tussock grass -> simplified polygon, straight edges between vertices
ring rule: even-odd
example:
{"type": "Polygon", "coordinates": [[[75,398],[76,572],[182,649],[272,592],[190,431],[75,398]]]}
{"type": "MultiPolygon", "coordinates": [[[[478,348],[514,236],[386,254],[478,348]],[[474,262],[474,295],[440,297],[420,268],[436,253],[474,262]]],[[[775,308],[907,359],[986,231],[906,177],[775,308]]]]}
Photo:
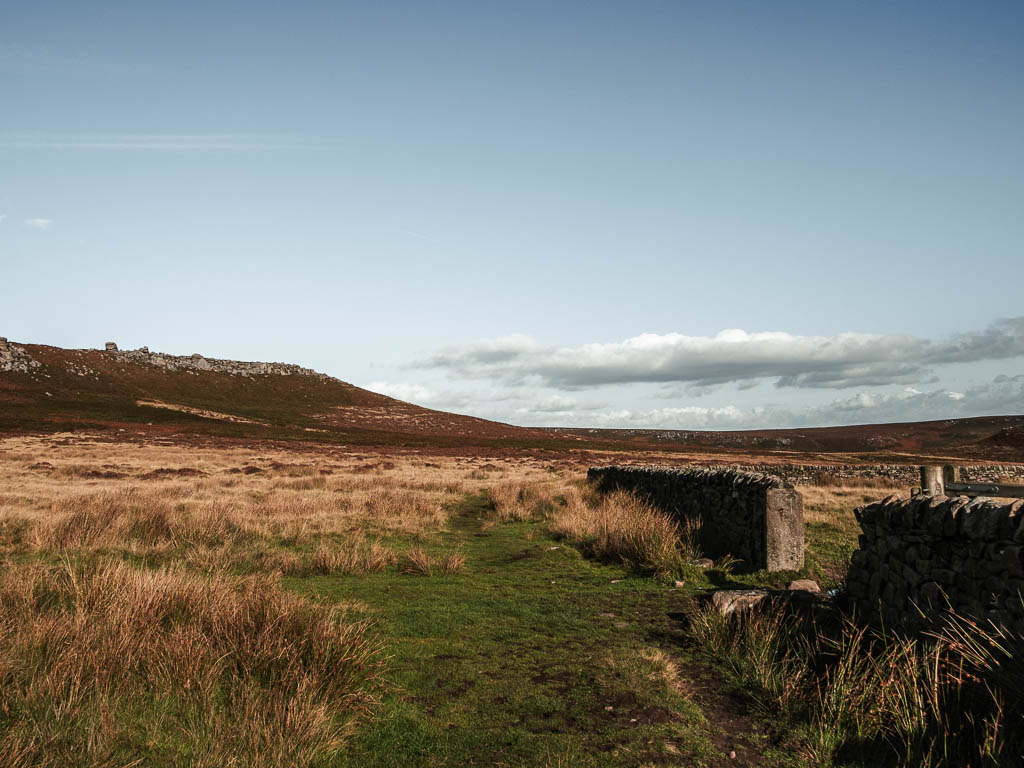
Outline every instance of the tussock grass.
{"type": "Polygon", "coordinates": [[[185,544],[220,544],[251,539],[256,533],[239,508],[217,503],[191,508],[155,493],[129,487],[116,490],[63,498],[53,504],[53,518],[38,521],[33,531],[33,543],[38,550],[60,550],[96,548],[114,548],[134,543],[150,546],[185,544]]]}
{"type": "Polygon", "coordinates": [[[691,561],[700,556],[696,543],[695,529],[682,527],[664,513],[631,494],[619,491],[604,495],[595,494],[588,489],[573,488],[567,495],[565,506],[554,513],[550,525],[552,533],[578,546],[594,557],[620,560],[632,569],[662,577],[680,575],[689,570],[691,561]]]}
{"type": "Polygon", "coordinates": [[[0,742],[0,764],[11,766],[191,765],[308,766],[324,764],[343,747],[354,725],[372,706],[382,663],[377,647],[366,639],[364,625],[342,623],[330,609],[278,591],[268,580],[194,576],[178,569],[143,572],[120,563],[79,567],[68,562],[61,566],[6,565],[0,573],[0,722],[5,736],[0,742]]]}
{"type": "Polygon", "coordinates": [[[919,766],[993,766],[1021,764],[1024,751],[1024,639],[1000,627],[984,627],[951,613],[942,627],[922,639],[864,627],[835,614],[822,620],[777,605],[725,619],[709,606],[692,614],[688,633],[766,713],[781,714],[803,725],[806,756],[821,765],[858,760],[876,760],[919,766]]]}
{"type": "Polygon", "coordinates": [[[401,559],[399,565],[400,572],[407,575],[429,576],[436,572],[441,575],[454,575],[462,572],[466,561],[465,555],[459,551],[450,552],[437,556],[430,556],[422,547],[412,546],[401,559]]]}
{"type": "Polygon", "coordinates": [[[388,546],[376,541],[369,541],[360,536],[341,542],[324,542],[310,555],[306,558],[290,553],[282,557],[282,572],[287,575],[345,575],[364,574],[382,571],[397,561],[394,551],[388,546]]]}
{"type": "Polygon", "coordinates": [[[447,553],[439,558],[437,562],[438,571],[443,575],[454,575],[463,572],[467,558],[465,554],[460,551],[456,551],[447,553]]]}
{"type": "Polygon", "coordinates": [[[498,522],[531,521],[542,518],[552,513],[558,505],[551,482],[539,482],[535,480],[516,480],[499,483],[490,489],[490,496],[494,502],[495,512],[493,516],[498,522]]]}
{"type": "Polygon", "coordinates": [[[401,561],[400,568],[401,573],[411,575],[419,575],[430,576],[432,569],[432,563],[431,559],[421,547],[415,546],[407,551],[401,561]]]}

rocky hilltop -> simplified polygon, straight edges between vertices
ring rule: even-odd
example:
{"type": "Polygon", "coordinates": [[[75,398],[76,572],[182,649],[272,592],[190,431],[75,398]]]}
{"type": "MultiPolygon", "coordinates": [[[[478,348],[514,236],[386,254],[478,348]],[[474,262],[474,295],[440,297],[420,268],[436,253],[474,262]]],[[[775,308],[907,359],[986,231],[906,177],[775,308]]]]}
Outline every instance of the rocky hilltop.
{"type": "Polygon", "coordinates": [[[197,434],[268,439],[294,439],[381,445],[499,444],[503,440],[545,445],[559,440],[548,433],[420,407],[363,389],[333,377],[296,364],[218,359],[199,354],[175,355],[151,351],[146,347],[122,351],[115,342],[107,342],[102,349],[66,349],[44,345],[17,343],[0,339],[0,432],[106,430],[169,434],[197,434]]]}
{"type": "Polygon", "coordinates": [[[40,363],[32,358],[23,346],[17,345],[10,342],[4,337],[0,337],[0,371],[7,372],[28,372],[41,367],[40,363]]]}
{"type": "Polygon", "coordinates": [[[107,342],[104,349],[121,361],[147,364],[170,371],[190,370],[201,371],[212,371],[238,376],[278,375],[284,376],[297,375],[321,378],[325,380],[334,378],[311,369],[292,364],[272,362],[250,362],[209,358],[197,353],[189,356],[177,356],[151,351],[146,346],[133,350],[119,350],[115,342],[107,342]]]}
{"type": "MultiPolygon", "coordinates": [[[[266,375],[291,376],[306,376],[329,380],[334,378],[311,369],[292,364],[272,362],[250,362],[209,358],[197,353],[187,356],[179,356],[150,351],[146,346],[133,350],[120,350],[115,342],[107,342],[103,351],[121,362],[151,365],[171,372],[180,371],[209,371],[247,377],[266,375]]],[[[26,346],[8,341],[6,337],[0,337],[0,372],[16,372],[29,373],[42,368],[44,364],[33,358],[26,346]]],[[[81,375],[96,374],[94,370],[69,360],[66,367],[72,372],[81,375]]]]}

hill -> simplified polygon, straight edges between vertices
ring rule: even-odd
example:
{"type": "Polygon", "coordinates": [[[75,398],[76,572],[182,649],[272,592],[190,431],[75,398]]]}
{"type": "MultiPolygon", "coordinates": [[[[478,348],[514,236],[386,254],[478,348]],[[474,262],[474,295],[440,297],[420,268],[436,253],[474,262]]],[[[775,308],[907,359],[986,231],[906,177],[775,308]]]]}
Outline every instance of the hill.
{"type": "Polygon", "coordinates": [[[478,446],[499,449],[535,448],[557,450],[580,449],[732,457],[773,456],[781,461],[805,461],[843,454],[856,461],[898,456],[907,462],[921,456],[943,456],[1010,461],[1024,460],[1024,416],[1005,416],[909,423],[801,429],[729,431],[526,428],[425,408],[372,392],[318,372],[291,364],[219,360],[198,355],[176,356],[139,350],[64,349],[45,345],[21,344],[0,339],[0,432],[49,432],[93,430],[155,435],[183,435],[414,447],[478,446]]]}
{"type": "Polygon", "coordinates": [[[424,408],[369,391],[315,371],[281,363],[254,363],[212,359],[197,355],[183,357],[152,353],[148,350],[70,349],[4,341],[0,341],[0,431],[139,430],[153,434],[188,433],[192,434],[375,444],[408,444],[503,440],[519,444],[531,442],[549,443],[557,438],[548,433],[424,408]]]}

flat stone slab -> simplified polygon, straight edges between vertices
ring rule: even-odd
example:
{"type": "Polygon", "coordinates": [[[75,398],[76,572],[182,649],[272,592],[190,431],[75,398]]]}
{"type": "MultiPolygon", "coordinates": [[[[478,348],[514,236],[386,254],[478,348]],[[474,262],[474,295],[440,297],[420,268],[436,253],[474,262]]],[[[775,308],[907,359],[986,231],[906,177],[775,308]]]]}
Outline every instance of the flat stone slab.
{"type": "Polygon", "coordinates": [[[799,579],[790,582],[787,588],[792,591],[801,591],[819,594],[822,590],[816,581],[809,579],[799,579]]]}
{"type": "Polygon", "coordinates": [[[737,589],[733,590],[717,590],[711,594],[711,603],[721,615],[728,616],[737,612],[750,610],[764,601],[769,595],[769,591],[764,589],[737,589]]]}

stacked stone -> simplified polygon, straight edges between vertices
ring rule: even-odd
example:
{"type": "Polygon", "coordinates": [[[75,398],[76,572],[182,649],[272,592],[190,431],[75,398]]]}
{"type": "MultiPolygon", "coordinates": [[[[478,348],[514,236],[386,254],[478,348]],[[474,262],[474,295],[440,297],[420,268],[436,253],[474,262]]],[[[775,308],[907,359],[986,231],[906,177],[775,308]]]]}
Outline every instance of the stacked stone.
{"type": "Polygon", "coordinates": [[[991,622],[1024,634],[1024,501],[998,502],[991,499],[918,495],[908,500],[897,495],[854,511],[861,528],[860,548],[853,553],[847,581],[847,591],[864,616],[888,626],[915,632],[934,626],[950,608],[963,616],[984,622],[991,622]]]}
{"type": "Polygon", "coordinates": [[[764,464],[754,464],[741,467],[746,471],[773,474],[792,484],[814,484],[820,476],[851,480],[884,478],[898,482],[913,483],[918,479],[919,471],[917,466],[894,464],[874,464],[870,465],[860,464],[853,465],[809,464],[772,465],[764,464]]]}
{"type": "MultiPolygon", "coordinates": [[[[884,479],[910,487],[919,484],[919,466],[904,464],[789,464],[785,465],[765,464],[732,465],[736,469],[752,473],[766,473],[776,476],[793,485],[814,485],[821,476],[850,481],[852,485],[862,479],[884,479]]],[[[961,465],[961,477],[964,482],[997,482],[1003,477],[1024,477],[1024,465],[985,464],[981,465],[961,465]]]]}
{"type": "Polygon", "coordinates": [[[41,367],[40,363],[32,358],[23,347],[10,343],[5,337],[0,337],[0,372],[19,372],[26,373],[41,367]]]}
{"type": "Polygon", "coordinates": [[[674,467],[666,466],[607,466],[591,468],[587,476],[603,492],[620,489],[635,493],[680,522],[699,521],[700,546],[704,553],[713,558],[730,555],[743,561],[744,566],[752,569],[767,568],[772,570],[799,569],[803,562],[803,532],[802,503],[798,494],[777,477],[727,468],[674,467]]]}

